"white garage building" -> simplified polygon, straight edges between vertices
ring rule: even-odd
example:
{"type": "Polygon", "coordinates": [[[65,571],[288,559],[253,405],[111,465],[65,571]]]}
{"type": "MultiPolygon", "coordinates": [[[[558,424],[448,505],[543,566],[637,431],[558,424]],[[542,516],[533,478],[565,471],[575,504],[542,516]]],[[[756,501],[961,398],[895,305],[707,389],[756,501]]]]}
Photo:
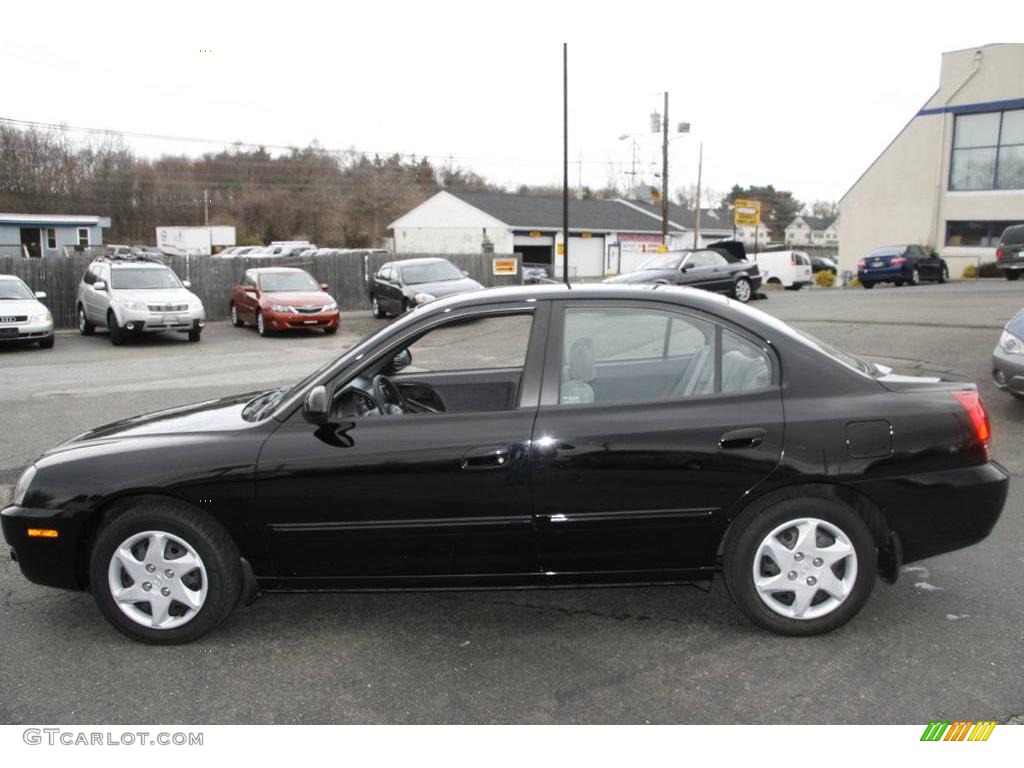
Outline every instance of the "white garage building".
{"type": "MultiPolygon", "coordinates": [[[[562,263],[555,258],[562,239],[562,198],[558,196],[538,196],[490,192],[441,191],[391,224],[394,251],[396,255],[481,253],[486,237],[497,254],[521,254],[523,264],[546,266],[550,269],[562,263]]],[[[661,242],[661,218],[616,200],[572,199],[570,203],[569,273],[571,278],[593,278],[632,270],[648,253],[656,251],[661,242]]],[[[691,245],[692,235],[676,223],[670,223],[669,248],[681,248],[691,245]]]]}
{"type": "Polygon", "coordinates": [[[947,259],[952,277],[959,277],[965,264],[993,260],[998,237],[1007,225],[1024,222],[1024,44],[999,44],[943,53],[939,88],[839,202],[843,230],[839,248],[840,269],[855,271],[857,262],[875,247],[891,244],[921,244],[938,251],[947,259]]]}

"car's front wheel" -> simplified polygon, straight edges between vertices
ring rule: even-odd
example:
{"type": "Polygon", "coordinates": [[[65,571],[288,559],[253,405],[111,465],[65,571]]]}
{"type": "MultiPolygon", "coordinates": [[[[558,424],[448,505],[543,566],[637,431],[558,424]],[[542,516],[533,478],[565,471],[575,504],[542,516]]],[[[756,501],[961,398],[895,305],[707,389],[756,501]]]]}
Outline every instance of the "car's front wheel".
{"type": "Polygon", "coordinates": [[[786,498],[765,508],[750,507],[735,521],[725,542],[723,572],[727,587],[735,603],[754,623],[781,634],[801,636],[820,634],[838,628],[858,613],[870,595],[877,569],[877,553],[873,537],[865,522],[853,509],[835,499],[823,498],[786,498]]]}
{"type": "Polygon", "coordinates": [[[88,319],[83,306],[79,304],[78,309],[78,322],[80,333],[85,336],[93,335],[95,327],[88,319]]]}
{"type": "Polygon", "coordinates": [[[227,616],[237,603],[242,590],[243,578],[239,551],[225,530],[211,518],[172,502],[157,502],[118,515],[100,531],[92,550],[90,561],[90,583],[97,605],[106,619],[125,635],[143,642],[155,644],[176,644],[190,642],[202,636],[227,616]]]}
{"type": "Polygon", "coordinates": [[[256,327],[257,331],[260,336],[265,337],[269,335],[269,330],[266,325],[262,312],[257,312],[256,319],[256,327]]]}
{"type": "Polygon", "coordinates": [[[371,298],[371,307],[373,318],[381,319],[385,317],[385,313],[376,295],[372,295],[371,298]]]}
{"type": "Polygon", "coordinates": [[[920,274],[918,268],[914,267],[911,274],[910,281],[910,285],[915,286],[920,283],[920,274]]]}
{"type": "Polygon", "coordinates": [[[736,280],[733,289],[733,296],[738,302],[745,303],[750,300],[752,293],[752,289],[750,281],[746,277],[741,277],[736,280]]]}
{"type": "Polygon", "coordinates": [[[118,323],[116,316],[110,311],[107,316],[107,323],[109,331],[111,344],[114,346],[122,346],[125,342],[125,331],[118,323]]]}
{"type": "Polygon", "coordinates": [[[874,283],[870,282],[862,282],[861,284],[864,289],[869,290],[873,288],[874,287],[874,283]]]}
{"type": "Polygon", "coordinates": [[[232,302],[230,309],[230,318],[233,326],[240,327],[244,325],[238,313],[237,306],[232,302]]]}

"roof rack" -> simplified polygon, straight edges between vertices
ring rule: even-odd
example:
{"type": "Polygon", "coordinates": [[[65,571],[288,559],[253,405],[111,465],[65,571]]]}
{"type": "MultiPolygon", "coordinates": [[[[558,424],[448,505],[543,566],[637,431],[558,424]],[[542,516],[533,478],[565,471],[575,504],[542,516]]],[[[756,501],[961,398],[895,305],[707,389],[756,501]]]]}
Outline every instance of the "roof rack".
{"type": "Polygon", "coordinates": [[[118,261],[135,262],[149,262],[164,265],[163,261],[158,255],[140,254],[119,254],[107,253],[96,258],[98,260],[114,262],[118,261]]]}

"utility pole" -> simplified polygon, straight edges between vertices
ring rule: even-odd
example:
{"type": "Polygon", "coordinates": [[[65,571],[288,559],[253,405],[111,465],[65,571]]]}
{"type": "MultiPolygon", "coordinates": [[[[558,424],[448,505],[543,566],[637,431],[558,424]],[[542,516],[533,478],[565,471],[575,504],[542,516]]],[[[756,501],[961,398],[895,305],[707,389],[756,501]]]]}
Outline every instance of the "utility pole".
{"type": "Polygon", "coordinates": [[[204,189],[203,193],[204,213],[204,225],[209,227],[209,212],[208,208],[209,196],[208,190],[204,189]]]}
{"type": "Polygon", "coordinates": [[[662,181],[662,240],[663,244],[667,249],[668,243],[669,204],[668,155],[668,149],[669,141],[668,137],[669,115],[669,95],[667,91],[664,94],[663,135],[663,158],[662,181]]]}
{"type": "Polygon", "coordinates": [[[699,247],[700,231],[701,203],[702,160],[703,154],[703,142],[701,142],[699,152],[698,177],[697,182],[695,206],[695,217],[694,238],[693,245],[694,249],[699,247]]]}
{"type": "Polygon", "coordinates": [[[568,86],[567,63],[567,43],[563,43],[563,229],[563,280],[565,284],[569,285],[569,272],[568,268],[569,256],[569,165],[568,142],[568,98],[567,94],[568,86]]]}

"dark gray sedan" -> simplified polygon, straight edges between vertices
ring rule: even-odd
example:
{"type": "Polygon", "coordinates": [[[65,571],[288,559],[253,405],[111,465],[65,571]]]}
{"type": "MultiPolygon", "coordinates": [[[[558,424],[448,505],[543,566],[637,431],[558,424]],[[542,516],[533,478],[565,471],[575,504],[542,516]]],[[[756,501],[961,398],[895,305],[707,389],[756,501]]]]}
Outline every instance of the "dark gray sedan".
{"type": "Polygon", "coordinates": [[[749,301],[761,284],[762,279],[757,264],[746,260],[741,243],[728,243],[718,247],[695,250],[671,251],[656,255],[644,262],[633,272],[607,279],[606,283],[628,283],[684,285],[724,294],[743,303],[749,301]]]}
{"type": "Polygon", "coordinates": [[[992,364],[994,381],[997,387],[1006,390],[1015,396],[1024,399],[1024,308],[1007,323],[994,350],[992,364]]]}
{"type": "Polygon", "coordinates": [[[409,310],[443,297],[480,290],[484,287],[444,258],[417,258],[386,263],[372,276],[369,287],[371,308],[374,317],[382,318],[388,315],[399,315],[409,310]]]}

